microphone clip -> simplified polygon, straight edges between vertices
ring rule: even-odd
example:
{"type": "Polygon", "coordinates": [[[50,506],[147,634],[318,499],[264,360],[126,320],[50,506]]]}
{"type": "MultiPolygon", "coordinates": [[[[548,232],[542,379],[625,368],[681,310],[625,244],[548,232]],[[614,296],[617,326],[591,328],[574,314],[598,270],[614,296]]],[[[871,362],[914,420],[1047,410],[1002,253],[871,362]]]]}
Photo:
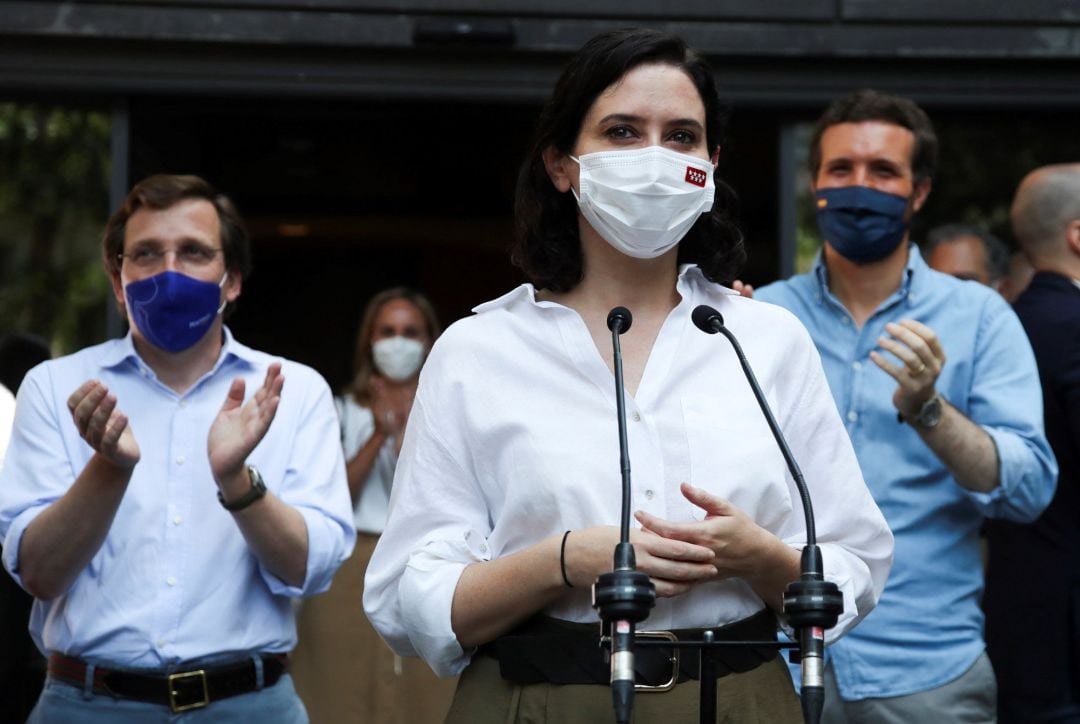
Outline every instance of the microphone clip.
{"type": "Polygon", "coordinates": [[[620,542],[616,547],[615,558],[615,570],[601,574],[597,579],[592,590],[593,596],[592,605],[598,612],[603,622],[607,628],[615,621],[628,621],[636,624],[647,618],[656,601],[655,587],[648,575],[635,569],[635,558],[632,544],[620,542]]]}
{"type": "MultiPolygon", "coordinates": [[[[823,567],[820,548],[815,544],[805,546],[802,553],[800,580],[789,583],[783,596],[783,609],[792,628],[798,631],[809,631],[816,635],[835,626],[843,609],[843,597],[837,585],[824,579],[822,571],[823,567]]],[[[790,658],[794,664],[798,655],[792,650],[790,658]]]]}

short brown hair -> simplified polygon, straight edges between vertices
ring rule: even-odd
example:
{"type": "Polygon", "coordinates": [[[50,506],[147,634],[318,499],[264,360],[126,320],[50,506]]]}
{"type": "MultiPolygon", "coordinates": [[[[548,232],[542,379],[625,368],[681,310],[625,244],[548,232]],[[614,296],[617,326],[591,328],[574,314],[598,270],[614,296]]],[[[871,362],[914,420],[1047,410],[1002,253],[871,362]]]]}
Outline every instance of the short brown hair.
{"type": "Polygon", "coordinates": [[[811,178],[816,180],[821,164],[821,139],[827,129],[837,124],[877,121],[893,124],[910,130],[915,138],[911,162],[914,183],[918,184],[925,179],[932,179],[936,171],[938,151],[938,141],[932,124],[926,113],[914,102],[905,98],[868,89],[862,89],[833,101],[816,123],[811,140],[808,161],[811,178]]]}
{"type": "MultiPolygon", "coordinates": [[[[221,242],[226,268],[240,273],[242,279],[247,277],[251,268],[251,256],[249,236],[241,216],[232,201],[202,178],[192,175],[159,174],[148,177],[136,184],[107,222],[103,237],[103,261],[110,276],[119,276],[127,221],[140,209],[165,210],[185,200],[196,199],[206,200],[214,206],[219,217],[221,242]]],[[[226,316],[231,312],[233,305],[231,302],[225,310],[226,316]]]]}

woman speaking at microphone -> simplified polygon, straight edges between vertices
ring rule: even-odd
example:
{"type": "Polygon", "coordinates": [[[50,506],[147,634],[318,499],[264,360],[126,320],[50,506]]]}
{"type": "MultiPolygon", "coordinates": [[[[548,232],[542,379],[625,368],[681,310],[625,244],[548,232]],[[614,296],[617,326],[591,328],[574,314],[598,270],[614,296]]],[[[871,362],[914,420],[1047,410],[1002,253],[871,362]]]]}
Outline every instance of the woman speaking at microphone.
{"type": "MultiPolygon", "coordinates": [[[[743,254],[741,235],[727,216],[729,195],[714,174],[722,143],[720,105],[710,68],[676,36],[651,30],[621,30],[594,37],[570,60],[545,108],[518,180],[514,260],[531,280],[450,327],[436,343],[423,370],[397,470],[388,521],[367,573],[364,605],[375,627],[398,653],[419,655],[443,676],[463,672],[447,722],[610,722],[613,710],[589,586],[610,568],[618,531],[621,491],[612,347],[605,318],[615,305],[630,308],[634,321],[622,339],[635,517],[632,535],[639,570],[649,575],[660,598],[639,630],[666,630],[690,638],[702,628],[717,629],[719,638],[761,640],[775,635],[784,587],[799,577],[799,551],[806,539],[798,494],[730,346],[694,328],[690,311],[703,302],[718,309],[741,342],[812,490],[827,579],[841,587],[846,609],[829,637],[840,635],[875,605],[891,561],[892,538],[863,481],[812,342],[793,316],[778,308],[741,297],[718,283],[733,278],[743,254]]],[[[721,721],[768,722],[800,721],[799,705],[781,657],[720,653],[718,696],[721,721]]],[[[698,686],[680,683],[667,693],[637,696],[635,721],[698,722],[698,686]]],[[[647,684],[663,684],[673,673],[667,658],[641,648],[634,663],[647,684]]],[[[677,678],[691,681],[697,669],[687,661],[677,678]]]]}

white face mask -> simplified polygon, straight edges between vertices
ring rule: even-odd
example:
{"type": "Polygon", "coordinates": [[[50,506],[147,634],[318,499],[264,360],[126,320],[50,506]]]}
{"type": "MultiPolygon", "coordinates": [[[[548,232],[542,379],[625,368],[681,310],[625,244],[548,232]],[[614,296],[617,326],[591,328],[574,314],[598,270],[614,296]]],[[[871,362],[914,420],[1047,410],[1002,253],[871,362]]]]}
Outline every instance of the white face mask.
{"type": "Polygon", "coordinates": [[[425,345],[419,341],[400,336],[382,339],[374,343],[372,347],[375,366],[382,375],[394,381],[401,381],[411,378],[421,367],[426,351],[425,345]]]}
{"type": "Polygon", "coordinates": [[[658,145],[642,149],[599,152],[571,158],[580,164],[580,191],[575,193],[582,215],[601,236],[619,251],[636,258],[655,258],[674,247],[703,213],[711,210],[715,193],[712,163],[695,156],[681,154],[658,145]]]}

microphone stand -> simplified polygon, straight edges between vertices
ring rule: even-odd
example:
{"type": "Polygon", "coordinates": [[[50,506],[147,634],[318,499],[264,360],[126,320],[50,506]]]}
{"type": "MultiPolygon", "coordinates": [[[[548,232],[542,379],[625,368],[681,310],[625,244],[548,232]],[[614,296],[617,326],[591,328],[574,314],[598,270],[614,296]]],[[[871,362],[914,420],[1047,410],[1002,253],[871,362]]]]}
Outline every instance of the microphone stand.
{"type": "Polygon", "coordinates": [[[597,609],[610,641],[612,699],[617,724],[630,724],[635,686],[633,655],[635,625],[647,617],[656,600],[655,588],[648,575],[637,571],[634,550],[629,541],[631,502],[631,485],[625,414],[624,391],[620,335],[629,329],[633,317],[625,307],[615,307],[608,315],[607,324],[612,333],[622,488],[622,509],[619,542],[614,551],[614,570],[600,575],[593,586],[593,607],[597,609]]]}
{"type": "Polygon", "coordinates": [[[807,544],[802,552],[800,580],[788,585],[783,598],[784,612],[799,635],[799,642],[761,641],[717,641],[712,630],[703,631],[702,641],[634,640],[634,625],[645,619],[655,604],[655,589],[648,576],[635,570],[634,550],[629,541],[631,494],[629,457],[627,445],[620,335],[630,327],[631,315],[624,307],[616,307],[608,314],[607,325],[612,332],[622,480],[622,514],[619,545],[615,549],[614,571],[600,575],[593,587],[593,602],[609,635],[601,635],[601,644],[610,646],[612,696],[617,724],[629,724],[632,711],[635,679],[633,664],[633,647],[673,649],[673,677],[667,686],[647,688],[665,690],[675,684],[679,673],[678,654],[681,649],[698,649],[700,658],[700,692],[699,711],[701,724],[716,723],[716,652],[719,647],[770,649],[789,649],[799,652],[802,669],[802,707],[805,724],[818,724],[823,706],[824,630],[834,627],[843,608],[843,598],[837,586],[824,580],[821,552],[817,544],[813,513],[808,487],[737,339],[724,325],[722,316],[713,308],[701,304],[692,312],[693,323],[708,334],[722,333],[732,345],[745,375],[800,494],[806,522],[807,544]]]}
{"type": "Polygon", "coordinates": [[[816,542],[816,532],[811,500],[803,475],[770,409],[763,393],[736,337],[725,325],[719,311],[701,304],[692,311],[693,323],[708,334],[721,333],[730,342],[773,436],[783,456],[801,497],[805,518],[807,544],[802,551],[800,580],[789,584],[783,596],[783,607],[791,625],[799,634],[799,652],[802,674],[801,698],[804,720],[807,724],[817,724],[820,720],[824,696],[824,630],[835,626],[843,607],[843,597],[835,583],[824,581],[821,551],[816,542]]]}

